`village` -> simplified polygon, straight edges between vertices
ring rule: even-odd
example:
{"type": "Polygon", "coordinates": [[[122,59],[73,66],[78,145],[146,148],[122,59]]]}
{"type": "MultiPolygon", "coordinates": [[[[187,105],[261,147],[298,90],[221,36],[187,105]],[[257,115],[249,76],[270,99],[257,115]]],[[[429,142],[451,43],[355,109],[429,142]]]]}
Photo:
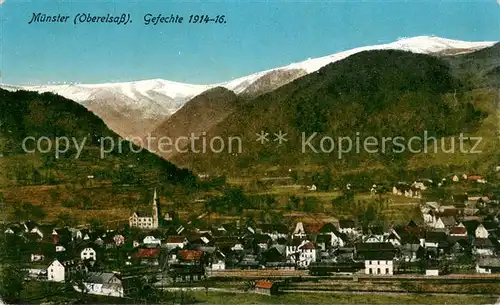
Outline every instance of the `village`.
{"type": "MultiPolygon", "coordinates": [[[[149,212],[135,212],[130,216],[128,225],[118,229],[101,228],[59,227],[49,224],[39,224],[29,220],[1,225],[9,256],[21,261],[27,280],[64,283],[70,283],[76,291],[89,294],[118,297],[126,297],[137,290],[137,281],[162,289],[184,285],[209,287],[210,279],[228,277],[249,279],[252,283],[247,292],[275,294],[286,277],[345,276],[391,277],[406,276],[429,277],[437,278],[449,275],[482,275],[500,273],[500,211],[498,198],[491,194],[470,195],[460,194],[453,196],[453,204],[426,200],[421,193],[427,189],[426,181],[416,181],[410,184],[400,183],[392,187],[392,195],[419,199],[422,222],[410,221],[405,224],[363,227],[353,219],[340,219],[335,222],[296,222],[294,226],[277,223],[244,224],[239,221],[203,226],[181,219],[176,211],[160,212],[159,196],[154,189],[149,212]]],[[[456,182],[463,179],[479,184],[487,183],[481,176],[455,177],[451,179],[456,182]]],[[[374,184],[370,191],[375,197],[378,187],[374,184]]],[[[316,191],[315,185],[307,187],[309,191],[316,191]]]]}

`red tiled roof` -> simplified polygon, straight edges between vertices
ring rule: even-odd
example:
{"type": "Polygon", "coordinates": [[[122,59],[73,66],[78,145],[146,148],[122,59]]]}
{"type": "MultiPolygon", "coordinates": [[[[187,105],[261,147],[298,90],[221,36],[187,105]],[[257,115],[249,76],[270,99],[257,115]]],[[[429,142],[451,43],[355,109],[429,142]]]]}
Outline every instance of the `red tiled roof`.
{"type": "Polygon", "coordinates": [[[263,280],[258,280],[255,282],[255,286],[256,288],[267,289],[271,289],[273,285],[273,283],[269,281],[263,280]]]}
{"type": "Polygon", "coordinates": [[[479,180],[484,178],[481,176],[475,175],[471,175],[473,176],[468,176],[467,179],[470,180],[479,180]]]}
{"type": "Polygon", "coordinates": [[[181,259],[185,260],[189,260],[191,261],[196,260],[200,260],[203,254],[203,251],[199,250],[180,250],[178,251],[178,255],[181,259]]]}
{"type": "Polygon", "coordinates": [[[136,258],[141,258],[154,257],[158,257],[160,252],[160,249],[156,248],[150,248],[152,249],[144,248],[143,249],[139,249],[138,251],[135,255],[136,258]]]}
{"type": "Polygon", "coordinates": [[[462,235],[467,233],[467,232],[466,228],[462,227],[454,227],[450,229],[450,234],[460,234],[462,235]]]}
{"type": "Polygon", "coordinates": [[[458,214],[458,210],[454,208],[448,208],[450,209],[446,209],[442,211],[442,212],[437,215],[439,216],[456,216],[458,214]]]}
{"type": "Polygon", "coordinates": [[[311,242],[309,242],[305,244],[298,248],[303,249],[315,249],[315,245],[311,242]]]}
{"type": "Polygon", "coordinates": [[[305,223],[303,224],[305,232],[308,233],[318,233],[320,230],[325,224],[326,223],[322,223],[318,222],[319,223],[305,223]]]}

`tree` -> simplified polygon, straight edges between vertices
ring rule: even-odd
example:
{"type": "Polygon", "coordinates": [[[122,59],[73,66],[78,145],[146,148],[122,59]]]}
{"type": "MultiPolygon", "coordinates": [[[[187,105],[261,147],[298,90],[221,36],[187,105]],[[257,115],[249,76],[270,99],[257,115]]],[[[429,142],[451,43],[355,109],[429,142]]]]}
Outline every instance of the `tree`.
{"type": "Polygon", "coordinates": [[[96,231],[100,229],[104,226],[104,224],[102,220],[97,218],[91,218],[87,221],[89,226],[92,231],[96,231]]]}
{"type": "Polygon", "coordinates": [[[294,195],[293,195],[289,198],[289,202],[291,209],[292,210],[298,210],[300,206],[300,198],[294,195]]]}
{"type": "Polygon", "coordinates": [[[9,303],[17,303],[20,299],[20,295],[22,291],[24,286],[23,279],[24,274],[19,266],[15,265],[4,265],[0,270],[0,296],[4,299],[9,303]]]}
{"type": "Polygon", "coordinates": [[[30,203],[23,203],[22,205],[22,209],[24,213],[25,217],[29,219],[38,220],[45,218],[46,214],[42,207],[38,205],[34,205],[30,203]]]}
{"type": "Polygon", "coordinates": [[[320,203],[316,197],[304,197],[303,200],[303,211],[306,212],[313,212],[317,210],[320,203]]]}
{"type": "Polygon", "coordinates": [[[68,287],[68,289],[74,289],[72,288],[77,287],[80,293],[78,302],[83,304],[89,292],[89,290],[85,284],[88,280],[89,276],[85,269],[81,268],[78,268],[71,276],[71,280],[69,284],[69,285],[74,286],[73,287],[68,287]]]}
{"type": "Polygon", "coordinates": [[[312,178],[312,182],[317,186],[319,190],[323,191],[327,191],[331,189],[333,181],[333,179],[331,173],[329,169],[323,169],[325,170],[321,173],[315,173],[312,178]]]}
{"type": "Polygon", "coordinates": [[[385,216],[384,211],[387,207],[387,202],[382,198],[378,198],[370,201],[358,201],[356,205],[355,215],[357,218],[359,223],[364,227],[368,227],[371,225],[384,225],[385,221],[385,216]]]}
{"type": "Polygon", "coordinates": [[[74,216],[69,213],[65,212],[64,212],[57,215],[57,223],[58,225],[63,227],[68,226],[70,227],[76,225],[77,222],[74,216]]]}

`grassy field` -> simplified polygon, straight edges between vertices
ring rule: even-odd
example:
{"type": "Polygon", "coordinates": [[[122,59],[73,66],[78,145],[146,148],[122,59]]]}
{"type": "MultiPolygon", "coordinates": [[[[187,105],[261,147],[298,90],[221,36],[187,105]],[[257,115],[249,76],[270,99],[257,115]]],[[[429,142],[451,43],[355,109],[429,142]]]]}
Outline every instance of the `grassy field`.
{"type": "MultiPolygon", "coordinates": [[[[184,293],[183,299],[180,293],[175,294],[175,304],[461,304],[465,305],[472,304],[493,304],[497,297],[485,296],[437,295],[421,294],[357,294],[324,292],[320,293],[286,293],[275,296],[270,296],[252,293],[210,292],[193,291],[184,293]]],[[[63,284],[53,283],[29,282],[23,291],[21,296],[23,303],[32,304],[40,304],[47,303],[56,304],[77,301],[80,296],[77,292],[66,289],[63,284]]],[[[86,303],[95,304],[138,304],[133,299],[86,295],[85,297],[86,303]]],[[[170,299],[168,303],[173,302],[170,299]]]]}
{"type": "Polygon", "coordinates": [[[208,304],[464,304],[489,304],[494,303],[495,298],[489,297],[463,296],[409,295],[360,295],[327,293],[289,293],[277,296],[270,296],[255,294],[237,294],[213,292],[206,293],[198,292],[192,294],[198,302],[208,304]]]}

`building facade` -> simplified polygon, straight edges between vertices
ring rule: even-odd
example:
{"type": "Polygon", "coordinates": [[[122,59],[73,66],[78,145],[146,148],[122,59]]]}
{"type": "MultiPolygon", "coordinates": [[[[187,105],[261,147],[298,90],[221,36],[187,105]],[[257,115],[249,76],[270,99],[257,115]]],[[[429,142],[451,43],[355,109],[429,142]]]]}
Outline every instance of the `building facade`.
{"type": "Polygon", "coordinates": [[[159,204],[159,199],[155,188],[154,195],[152,206],[152,214],[135,211],[129,219],[129,226],[138,228],[143,229],[157,229],[159,226],[159,218],[158,214],[159,214],[158,208],[159,204]]]}

